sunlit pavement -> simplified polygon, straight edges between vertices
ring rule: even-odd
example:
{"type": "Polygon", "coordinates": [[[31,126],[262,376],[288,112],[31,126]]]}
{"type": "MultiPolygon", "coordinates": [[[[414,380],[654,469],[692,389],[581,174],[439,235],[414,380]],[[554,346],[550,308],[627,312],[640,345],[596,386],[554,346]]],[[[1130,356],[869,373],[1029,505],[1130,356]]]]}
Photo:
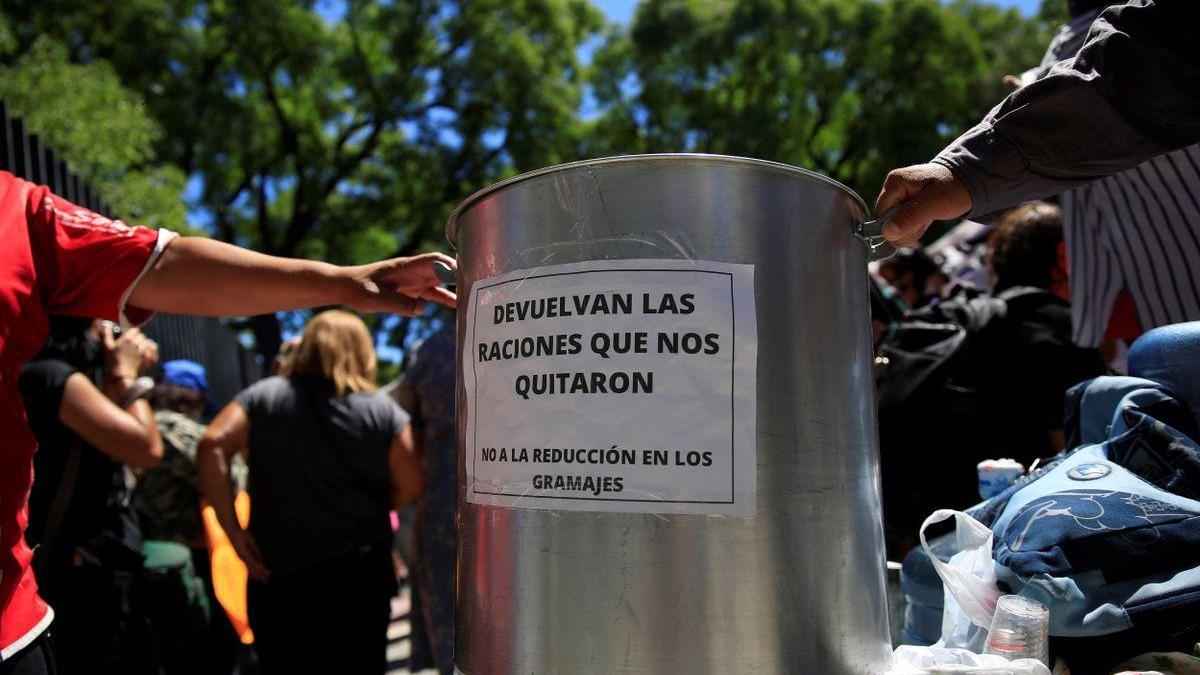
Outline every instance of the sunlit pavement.
{"type": "Polygon", "coordinates": [[[408,660],[411,651],[409,614],[410,608],[410,584],[404,584],[398,596],[392,600],[392,619],[388,629],[388,646],[387,650],[388,670],[388,675],[437,675],[437,671],[433,669],[414,671],[408,670],[408,660]]]}

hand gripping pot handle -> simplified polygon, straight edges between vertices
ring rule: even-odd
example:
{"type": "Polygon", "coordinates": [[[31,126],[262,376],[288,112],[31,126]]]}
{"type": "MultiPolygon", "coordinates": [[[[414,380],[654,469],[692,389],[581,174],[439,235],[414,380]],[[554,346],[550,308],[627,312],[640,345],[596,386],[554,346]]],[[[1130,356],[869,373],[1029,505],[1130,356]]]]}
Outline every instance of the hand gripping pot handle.
{"type": "Polygon", "coordinates": [[[878,218],[864,222],[855,221],[855,235],[867,244],[869,251],[869,261],[883,260],[890,257],[896,253],[896,249],[883,238],[882,233],[883,227],[894,215],[901,205],[897,204],[886,211],[878,218]]]}

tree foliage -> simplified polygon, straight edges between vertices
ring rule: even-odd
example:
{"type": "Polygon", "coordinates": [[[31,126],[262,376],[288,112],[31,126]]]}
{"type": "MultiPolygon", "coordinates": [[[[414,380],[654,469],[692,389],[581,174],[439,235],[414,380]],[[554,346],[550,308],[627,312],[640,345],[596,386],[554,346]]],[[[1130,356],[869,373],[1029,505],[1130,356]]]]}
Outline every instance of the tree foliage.
{"type": "Polygon", "coordinates": [[[270,0],[149,0],[79,3],[69,0],[13,0],[11,13],[20,17],[24,38],[49,32],[70,45],[78,60],[110,60],[126,84],[142,94],[167,133],[159,146],[160,155],[204,183],[194,207],[207,215],[214,235],[276,254],[318,256],[338,262],[360,262],[400,248],[417,249],[437,230],[449,207],[466,193],[512,171],[514,166],[533,166],[570,159],[577,138],[575,113],[582,94],[577,47],[601,26],[601,14],[584,0],[348,2],[335,8],[341,15],[322,15],[313,4],[270,0]]]}
{"type": "Polygon", "coordinates": [[[10,67],[0,67],[0,99],[7,101],[13,114],[20,117],[107,199],[114,210],[122,216],[149,226],[186,230],[184,207],[179,197],[184,185],[184,172],[158,160],[154,145],[162,136],[161,126],[147,113],[139,97],[123,87],[112,67],[103,61],[80,65],[69,62],[64,46],[44,36],[36,40],[10,67]]]}
{"type": "MultiPolygon", "coordinates": [[[[520,167],[538,166],[571,159],[582,128],[575,117],[583,92],[578,47],[601,27],[601,14],[585,0],[503,0],[346,2],[323,14],[314,4],[268,0],[145,0],[81,3],[70,0],[13,0],[9,7],[19,42],[50,33],[68,45],[77,61],[110,61],[125,83],[140,93],[165,130],[158,152],[203,186],[191,205],[216,237],[278,255],[317,257],[340,263],[354,263],[439,245],[444,218],[458,199],[520,167]]],[[[277,343],[279,325],[268,317],[259,328],[260,343],[277,343]]]]}
{"type": "Polygon", "coordinates": [[[970,0],[958,0],[950,5],[928,0],[642,0],[630,29],[613,31],[596,61],[596,93],[603,114],[595,123],[592,152],[685,150],[756,156],[804,166],[835,177],[867,197],[874,196],[887,169],[928,159],[1002,97],[1001,75],[1036,65],[1047,40],[1046,25],[1023,19],[1017,12],[970,0]]]}
{"type": "MultiPolygon", "coordinates": [[[[999,77],[1037,64],[1056,16],[1048,9],[1033,19],[975,0],[642,0],[630,26],[608,25],[589,0],[6,0],[0,12],[0,92],[76,161],[112,186],[107,198],[144,222],[178,224],[182,208],[163,194],[178,195],[184,176],[189,180],[187,207],[194,223],[219,238],[272,253],[353,263],[443,246],[442,224],[455,203],[496,179],[554,163],[609,154],[686,150],[751,155],[797,164],[831,175],[871,198],[889,167],[927,159],[1004,95],[999,77]]],[[[269,316],[257,324],[264,355],[272,354],[280,328],[269,316]]]]}

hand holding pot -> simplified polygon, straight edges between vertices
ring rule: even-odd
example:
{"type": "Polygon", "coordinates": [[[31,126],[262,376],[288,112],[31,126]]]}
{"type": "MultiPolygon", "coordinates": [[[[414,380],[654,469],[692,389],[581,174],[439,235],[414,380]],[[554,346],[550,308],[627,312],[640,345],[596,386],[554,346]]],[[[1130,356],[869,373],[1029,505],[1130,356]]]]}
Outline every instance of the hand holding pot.
{"type": "Polygon", "coordinates": [[[439,263],[446,269],[455,270],[457,265],[454,259],[440,253],[427,253],[416,256],[392,259],[346,269],[353,282],[351,295],[345,299],[346,303],[362,312],[391,312],[408,316],[418,316],[424,309],[425,301],[433,301],[453,308],[457,305],[455,292],[441,286],[435,265],[439,263]]]}
{"type": "Polygon", "coordinates": [[[933,221],[956,218],[968,213],[972,207],[971,195],[961,181],[944,165],[929,163],[906,167],[889,172],[876,204],[876,213],[881,214],[897,204],[902,205],[883,227],[882,234],[888,243],[898,248],[915,245],[933,221]]]}

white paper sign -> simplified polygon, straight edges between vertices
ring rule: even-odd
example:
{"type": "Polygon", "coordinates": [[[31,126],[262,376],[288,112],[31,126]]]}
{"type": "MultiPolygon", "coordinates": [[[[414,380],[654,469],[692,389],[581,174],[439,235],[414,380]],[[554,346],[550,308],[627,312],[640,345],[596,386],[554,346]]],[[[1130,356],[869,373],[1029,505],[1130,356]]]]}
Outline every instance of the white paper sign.
{"type": "Polygon", "coordinates": [[[462,362],[465,383],[467,500],[472,503],[521,508],[689,514],[753,515],[756,507],[755,414],[757,335],[752,266],[698,261],[660,260],[611,260],[551,266],[514,272],[475,282],[468,301],[462,362]]]}

